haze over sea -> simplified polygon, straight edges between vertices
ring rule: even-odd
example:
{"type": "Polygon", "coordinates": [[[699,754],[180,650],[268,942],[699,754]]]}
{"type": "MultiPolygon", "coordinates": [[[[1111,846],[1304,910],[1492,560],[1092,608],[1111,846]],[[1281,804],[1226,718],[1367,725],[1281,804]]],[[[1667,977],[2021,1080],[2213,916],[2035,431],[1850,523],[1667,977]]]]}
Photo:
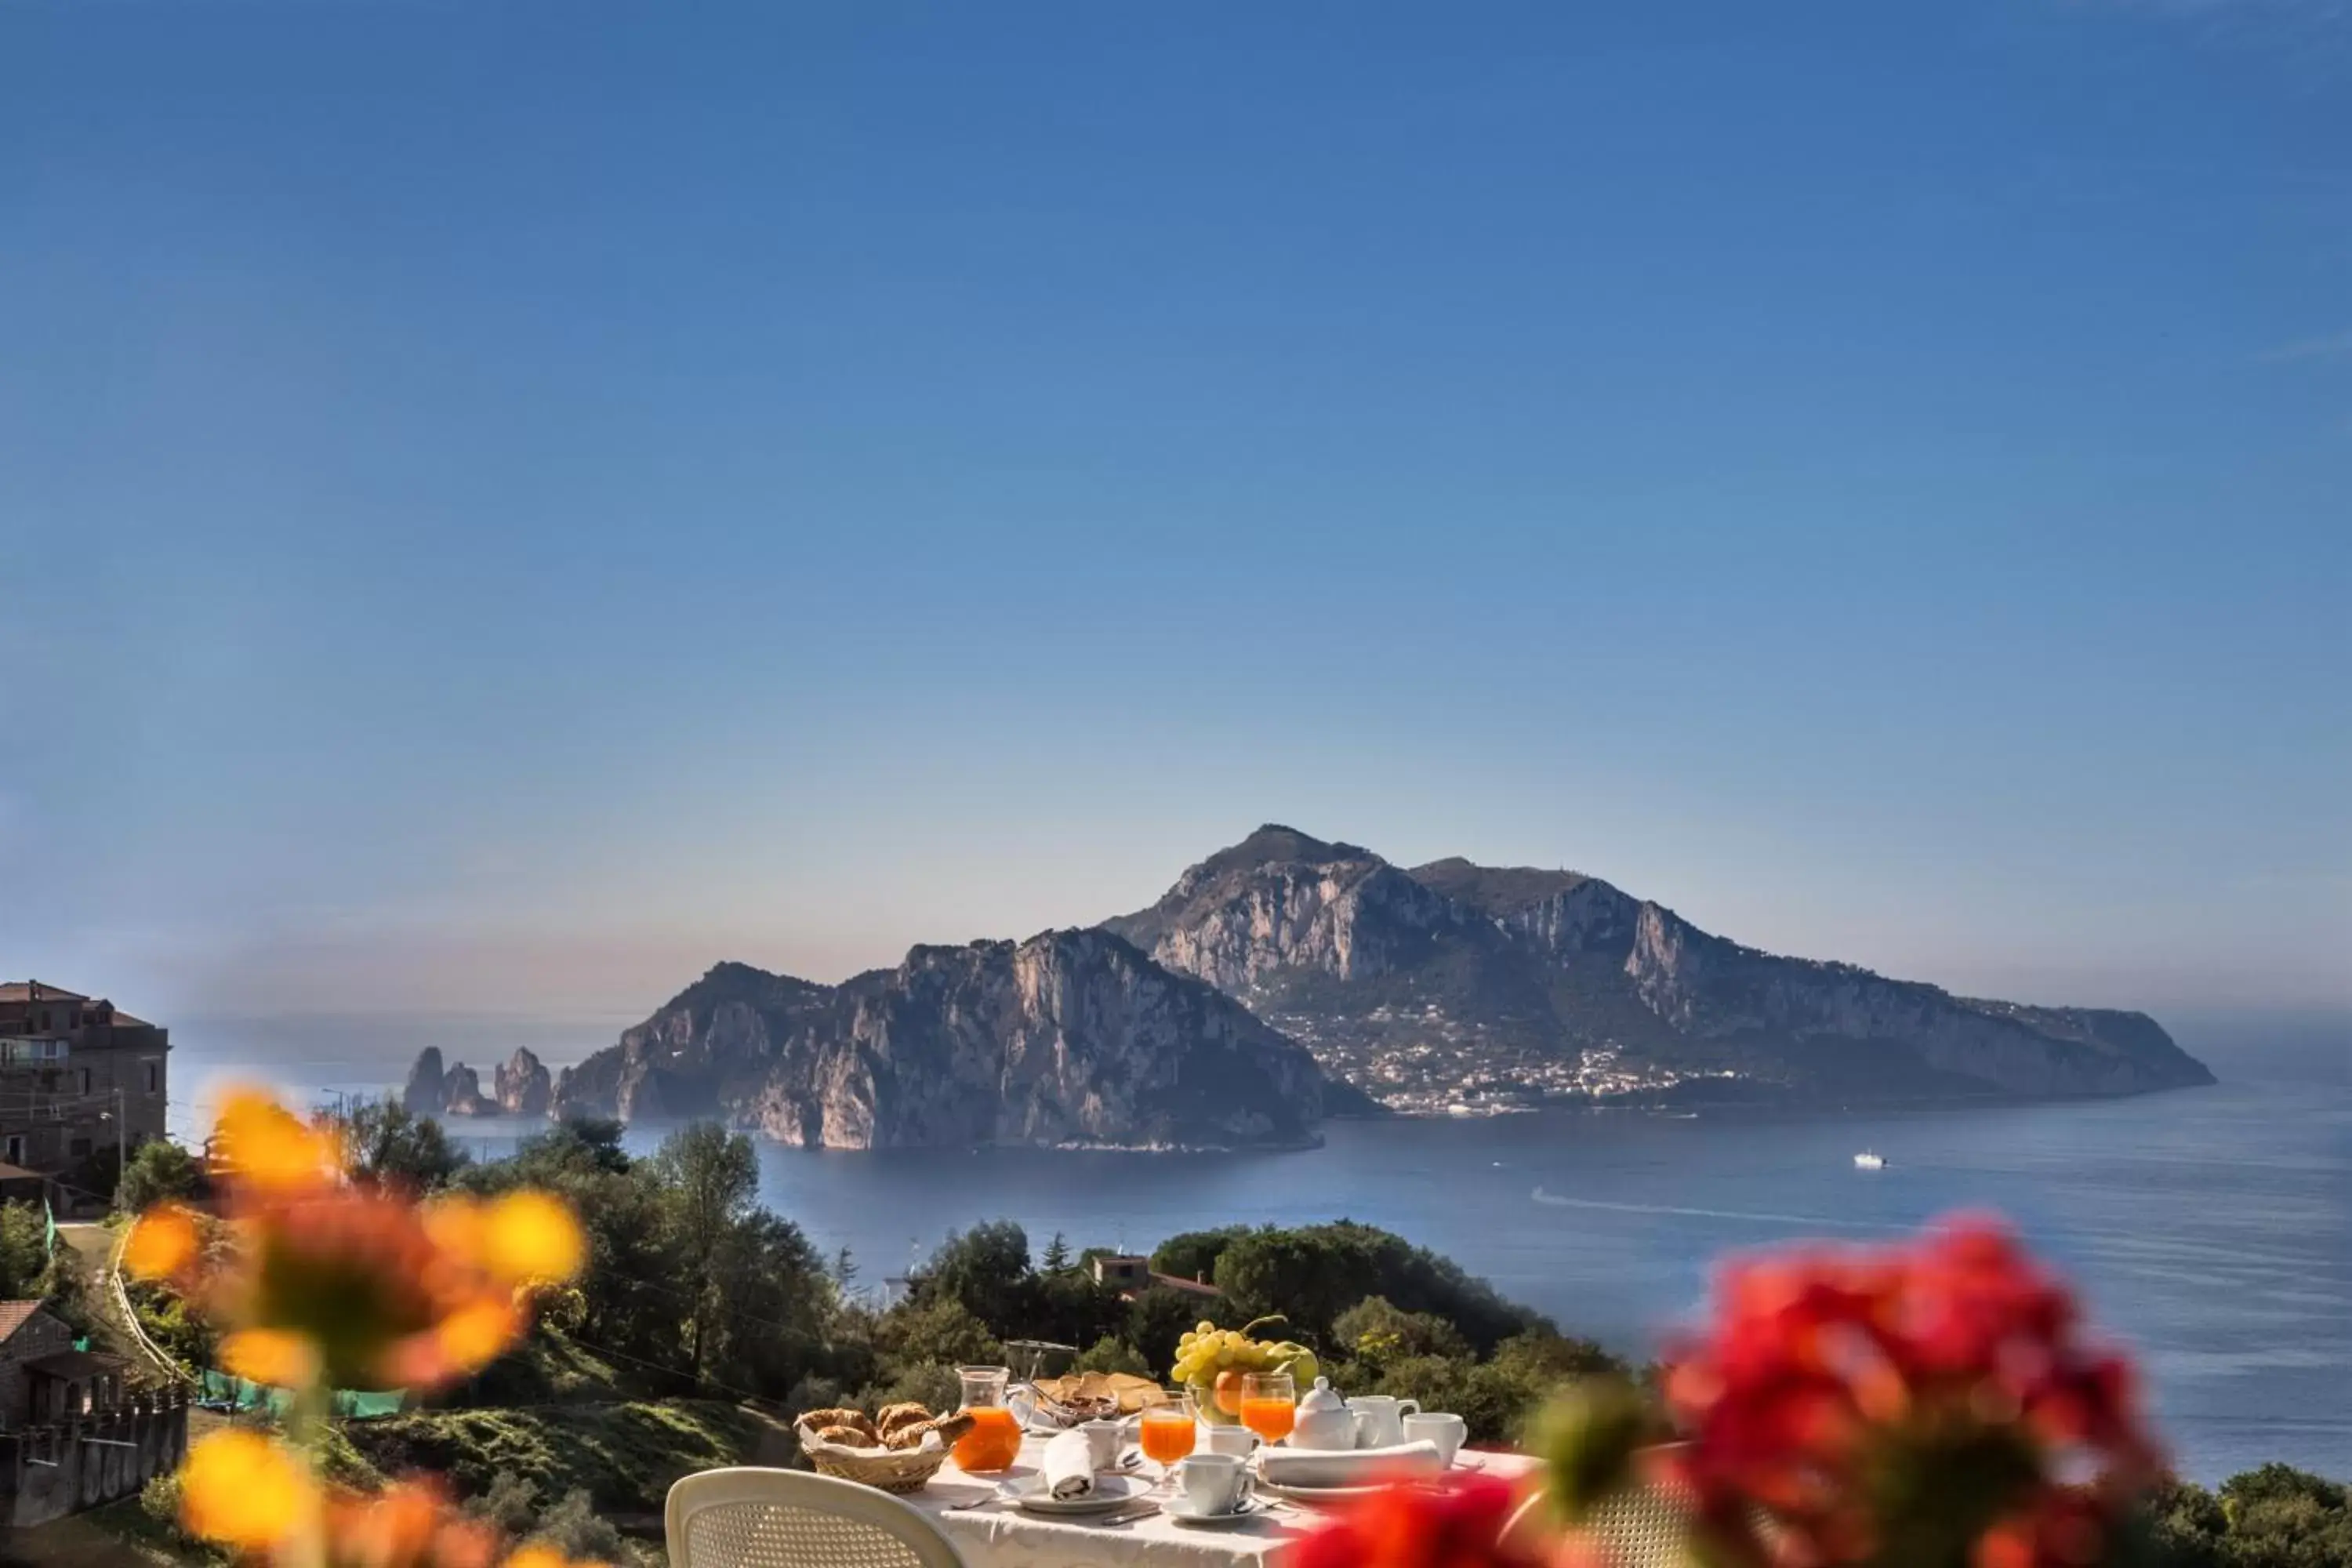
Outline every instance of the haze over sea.
{"type": "MultiPolygon", "coordinates": [[[[2208,1483],[2272,1458],[2352,1478],[2352,1028],[2341,1020],[2171,1019],[2178,1038],[2224,1079],[2219,1087],[2125,1100],[1933,1111],[1679,1117],[1562,1112],[1486,1119],[1330,1124],[1323,1149],[1297,1153],[1202,1156],[987,1150],[811,1152],[762,1144],[762,1198],[826,1249],[851,1247],[869,1285],[898,1273],[952,1229],[1003,1216],[1022,1222],[1037,1248],[1056,1230],[1076,1245],[1148,1246],[1176,1231],[1236,1223],[1302,1223],[1346,1216],[1391,1228],[1443,1253],[1578,1332],[1638,1356],[1703,1297],[1708,1260],[1729,1249],[1808,1237],[1862,1240],[1892,1237],[1958,1207],[2004,1212],[2082,1286],[2095,1318],[2138,1350],[2181,1471],[2208,1483]],[[1889,1158],[1885,1172],[1857,1173],[1850,1156],[1867,1146],[1889,1158]]],[[[521,1044],[560,1067],[615,1037],[618,1020],[317,1020],[260,1024],[194,1021],[174,1029],[178,1131],[194,1131],[204,1085],[227,1076],[262,1077],[310,1096],[382,1089],[425,1043],[487,1070],[521,1044]]],[[[528,1127],[491,1120],[458,1125],[478,1152],[500,1153],[528,1127]]],[[[639,1126],[631,1145],[650,1149],[662,1130],[639,1126]]]]}

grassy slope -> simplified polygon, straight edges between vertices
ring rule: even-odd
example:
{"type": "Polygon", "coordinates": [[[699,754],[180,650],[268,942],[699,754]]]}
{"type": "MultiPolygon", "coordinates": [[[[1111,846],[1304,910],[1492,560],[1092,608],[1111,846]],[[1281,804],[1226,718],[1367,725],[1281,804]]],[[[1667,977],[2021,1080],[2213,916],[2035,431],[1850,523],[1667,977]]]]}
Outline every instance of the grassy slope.
{"type": "Polygon", "coordinates": [[[719,1400],[574,1404],[514,1408],[422,1411],[346,1427],[346,1436],[363,1458],[386,1476],[421,1468],[445,1474],[461,1497],[482,1493],[500,1472],[523,1474],[550,1500],[578,1487],[587,1489],[600,1510],[629,1514],[657,1510],[669,1485],[686,1474],[721,1466],[761,1461],[781,1463],[791,1451],[789,1428],[761,1415],[719,1400]]]}

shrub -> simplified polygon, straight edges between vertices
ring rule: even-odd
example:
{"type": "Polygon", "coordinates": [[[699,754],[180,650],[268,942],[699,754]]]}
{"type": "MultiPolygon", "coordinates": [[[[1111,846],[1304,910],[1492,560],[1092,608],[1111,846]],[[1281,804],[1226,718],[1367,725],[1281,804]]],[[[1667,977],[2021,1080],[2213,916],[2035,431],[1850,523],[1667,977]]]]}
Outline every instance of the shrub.
{"type": "Polygon", "coordinates": [[[1113,1336],[1106,1335],[1077,1357],[1073,1369],[1078,1372],[1120,1373],[1142,1376],[1152,1376],[1152,1368],[1142,1354],[1131,1345],[1113,1336]]]}

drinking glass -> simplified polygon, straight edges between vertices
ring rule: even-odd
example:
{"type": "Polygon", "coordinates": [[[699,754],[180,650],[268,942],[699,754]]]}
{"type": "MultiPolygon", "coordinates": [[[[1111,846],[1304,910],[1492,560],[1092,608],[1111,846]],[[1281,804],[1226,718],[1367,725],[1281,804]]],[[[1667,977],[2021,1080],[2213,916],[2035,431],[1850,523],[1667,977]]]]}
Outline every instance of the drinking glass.
{"type": "Polygon", "coordinates": [[[1296,1391],[1293,1378],[1289,1373],[1255,1373],[1244,1374],[1241,1400],[1241,1422],[1268,1446],[1279,1442],[1292,1432],[1296,1422],[1296,1391]]]}
{"type": "Polygon", "coordinates": [[[1181,1394],[1145,1407],[1139,1415],[1139,1446],[1145,1456],[1161,1467],[1156,1490],[1171,1490],[1173,1466],[1192,1454],[1196,1441],[1195,1417],[1190,1405],[1181,1394]]]}

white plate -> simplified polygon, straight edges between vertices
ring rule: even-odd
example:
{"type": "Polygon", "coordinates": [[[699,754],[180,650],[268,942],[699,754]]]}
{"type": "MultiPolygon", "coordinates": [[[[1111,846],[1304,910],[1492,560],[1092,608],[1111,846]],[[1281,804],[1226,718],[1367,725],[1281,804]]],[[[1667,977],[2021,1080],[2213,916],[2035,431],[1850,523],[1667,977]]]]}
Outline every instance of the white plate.
{"type": "Polygon", "coordinates": [[[1200,1527],[1213,1528],[1235,1523],[1265,1514],[1272,1506],[1265,1501],[1254,1497],[1245,1499],[1238,1509],[1222,1513],[1208,1513],[1196,1510],[1189,1499],[1180,1496],[1162,1503],[1162,1513],[1179,1524],[1200,1527]]]}
{"type": "Polygon", "coordinates": [[[1124,1475],[1097,1475],[1093,1491],[1084,1498],[1058,1500],[1045,1494],[1043,1475],[1001,1485],[999,1493],[1025,1511],[1055,1515],[1078,1515],[1107,1511],[1129,1504],[1145,1496],[1150,1487],[1140,1479],[1124,1475]]]}

